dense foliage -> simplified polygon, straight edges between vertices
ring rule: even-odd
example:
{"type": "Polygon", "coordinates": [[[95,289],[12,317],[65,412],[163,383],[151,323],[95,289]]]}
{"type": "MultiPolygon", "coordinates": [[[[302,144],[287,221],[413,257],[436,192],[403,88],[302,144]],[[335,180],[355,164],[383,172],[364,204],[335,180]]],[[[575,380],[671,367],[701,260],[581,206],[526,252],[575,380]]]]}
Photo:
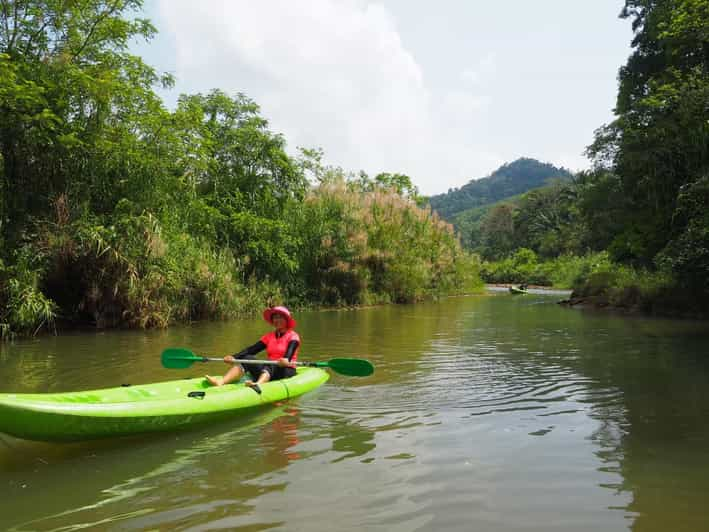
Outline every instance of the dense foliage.
{"type": "Polygon", "coordinates": [[[321,166],[321,152],[305,149],[300,158],[287,155],[285,138],[272,132],[255,103],[243,94],[228,95],[220,91],[181,96],[174,111],[168,111],[154,91],[156,84],[171,85],[170,77],[160,75],[127,50],[130,40],[149,37],[156,33],[151,23],[136,16],[142,0],[0,0],[0,331],[4,335],[80,323],[96,326],[165,326],[174,321],[231,317],[254,312],[268,303],[309,304],[359,304],[384,301],[413,301],[426,296],[471,290],[479,283],[476,260],[462,251],[451,227],[417,204],[422,202],[409,177],[403,174],[353,175],[321,166]]]}
{"type": "Polygon", "coordinates": [[[571,178],[571,173],[564,169],[529,158],[520,158],[497,169],[487,177],[471,181],[459,189],[453,189],[444,194],[432,196],[429,201],[433,209],[437,211],[443,218],[450,219],[458,213],[495,202],[545,185],[553,181],[563,181],[571,178]]]}
{"type": "Polygon", "coordinates": [[[706,211],[706,196],[709,168],[709,0],[627,0],[622,16],[631,19],[635,32],[632,55],[619,74],[620,83],[616,109],[616,120],[600,129],[589,151],[596,159],[598,180],[616,180],[608,189],[612,210],[610,215],[619,220],[622,228],[612,236],[609,248],[614,259],[642,265],[665,263],[681,279],[706,289],[709,285],[709,246],[706,211]]]}
{"type": "Polygon", "coordinates": [[[709,306],[709,169],[709,0],[626,0],[621,16],[631,19],[634,31],[633,52],[619,74],[620,81],[615,121],[599,130],[589,152],[594,158],[597,168],[588,178],[595,195],[584,198],[586,209],[601,211],[593,228],[597,239],[607,245],[611,257],[614,261],[655,272],[665,280],[665,284],[685,294],[687,307],[707,310],[709,306]]]}
{"type": "Polygon", "coordinates": [[[634,31],[633,52],[619,74],[619,89],[614,122],[600,128],[588,151],[595,163],[592,171],[580,173],[573,180],[533,190],[484,207],[459,213],[454,220],[466,245],[494,263],[484,266],[486,280],[504,281],[554,282],[537,266],[520,267],[520,261],[531,253],[543,263],[561,264],[570,256],[591,256],[606,249],[610,266],[600,271],[586,268],[573,284],[579,294],[606,295],[615,305],[622,301],[641,308],[657,310],[659,300],[672,301],[671,309],[701,313],[709,310],[709,0],[626,0],[621,16],[631,19],[634,31]]]}

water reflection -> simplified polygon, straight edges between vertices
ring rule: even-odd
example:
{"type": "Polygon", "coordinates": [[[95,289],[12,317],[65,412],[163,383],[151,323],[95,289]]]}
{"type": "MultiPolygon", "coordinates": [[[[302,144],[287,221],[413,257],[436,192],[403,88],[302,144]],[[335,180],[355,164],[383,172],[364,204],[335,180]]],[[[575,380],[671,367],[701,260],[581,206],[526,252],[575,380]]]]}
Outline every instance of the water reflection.
{"type": "Polygon", "coordinates": [[[351,458],[359,457],[364,455],[375,448],[374,437],[374,433],[355,424],[345,424],[333,427],[329,434],[332,441],[332,449],[342,455],[333,459],[331,463],[334,463],[351,458]]]}
{"type": "MultiPolygon", "coordinates": [[[[90,469],[92,474],[81,483],[72,483],[72,492],[68,496],[55,495],[52,502],[62,504],[68,497],[72,502],[72,509],[25,522],[9,529],[16,530],[52,529],[71,530],[128,519],[135,523],[153,521],[155,517],[137,517],[161,512],[167,500],[183,506],[179,519],[188,519],[189,513],[183,505],[188,501],[198,514],[205,511],[200,502],[214,492],[219,493],[221,502],[212,511],[226,504],[242,512],[250,508],[248,501],[269,491],[283,489],[286,484],[262,485],[253,481],[287,466],[290,460],[297,457],[287,451],[297,443],[297,410],[276,407],[268,411],[239,421],[236,428],[224,431],[226,425],[183,434],[142,440],[126,439],[112,443],[84,444],[75,448],[75,461],[84,462],[99,461],[90,469]],[[129,456],[128,468],[117,468],[118,463],[124,464],[129,456]],[[75,506],[80,498],[90,501],[80,506],[75,506]]],[[[59,462],[53,467],[46,467],[41,481],[50,485],[43,487],[57,489],[67,481],[65,463],[59,462]]],[[[6,519],[12,512],[8,506],[2,513],[6,519]]],[[[165,525],[166,514],[156,520],[165,525]]],[[[52,509],[43,505],[42,510],[52,509]]]]}
{"type": "Polygon", "coordinates": [[[261,445],[265,452],[264,459],[273,469],[277,469],[287,466],[289,462],[300,459],[301,455],[293,448],[299,444],[298,433],[298,427],[300,423],[300,413],[298,407],[285,408],[282,415],[264,426],[261,431],[261,445]]]}

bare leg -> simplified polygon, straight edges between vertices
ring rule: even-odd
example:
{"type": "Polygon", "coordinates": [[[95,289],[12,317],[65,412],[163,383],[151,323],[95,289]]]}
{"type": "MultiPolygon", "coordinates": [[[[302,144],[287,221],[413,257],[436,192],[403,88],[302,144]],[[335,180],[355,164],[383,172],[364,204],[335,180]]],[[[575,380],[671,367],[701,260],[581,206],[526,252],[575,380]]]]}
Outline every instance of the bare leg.
{"type": "Polygon", "coordinates": [[[259,377],[256,383],[248,379],[245,383],[246,386],[253,387],[256,385],[260,386],[260,385],[264,384],[270,380],[270,375],[267,371],[263,371],[259,376],[259,377]]]}
{"type": "Polygon", "coordinates": [[[215,386],[219,386],[223,385],[239,380],[243,376],[244,372],[243,368],[240,364],[236,364],[231,367],[223,377],[214,377],[207,375],[204,376],[211,384],[215,386]]]}

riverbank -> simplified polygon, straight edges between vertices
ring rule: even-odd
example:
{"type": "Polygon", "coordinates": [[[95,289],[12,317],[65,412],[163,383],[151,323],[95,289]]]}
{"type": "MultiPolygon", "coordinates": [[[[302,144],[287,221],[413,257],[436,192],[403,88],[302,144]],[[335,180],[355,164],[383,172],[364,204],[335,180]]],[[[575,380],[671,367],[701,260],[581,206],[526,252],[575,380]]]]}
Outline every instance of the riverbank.
{"type": "Polygon", "coordinates": [[[547,292],[552,289],[565,290],[567,296],[559,303],[568,307],[606,309],[623,313],[696,319],[709,319],[709,294],[706,288],[698,289],[683,285],[671,272],[658,269],[654,270],[620,264],[611,261],[607,252],[602,252],[579,257],[569,255],[538,262],[537,255],[523,248],[507,259],[496,262],[483,262],[481,270],[482,278],[490,285],[506,290],[525,281],[530,288],[547,292]]]}
{"type": "MultiPolygon", "coordinates": [[[[63,333],[133,330],[148,329],[167,329],[173,326],[186,325],[201,323],[220,322],[258,317],[265,307],[282,303],[264,297],[262,302],[252,299],[249,306],[234,314],[217,318],[186,319],[163,322],[158,326],[135,326],[125,322],[105,323],[96,323],[57,318],[51,322],[51,327],[45,326],[26,334],[16,333],[5,327],[0,322],[0,343],[19,339],[50,335],[59,336],[63,333]]],[[[295,301],[291,303],[285,303],[289,308],[297,313],[302,312],[325,312],[358,311],[387,306],[396,306],[402,304],[415,304],[456,297],[464,297],[481,294],[485,291],[485,287],[478,277],[464,290],[437,294],[428,293],[412,301],[393,301],[387,297],[380,297],[374,301],[363,303],[353,304],[345,302],[341,304],[322,304],[314,302],[295,301]]]]}
{"type": "Polygon", "coordinates": [[[709,299],[701,292],[684,287],[678,283],[669,274],[636,270],[626,267],[619,267],[613,271],[597,272],[577,281],[569,298],[558,302],[562,305],[577,308],[590,308],[632,314],[693,319],[709,319],[709,299]]]}
{"type": "Polygon", "coordinates": [[[568,299],[560,300],[557,304],[571,308],[600,310],[635,315],[640,315],[698,320],[709,320],[709,310],[700,306],[695,302],[688,302],[685,298],[675,297],[672,301],[659,299],[639,301],[633,298],[619,300],[608,294],[589,296],[582,296],[573,291],[568,299]]]}
{"type": "MultiPolygon", "coordinates": [[[[528,293],[533,294],[567,297],[571,295],[572,291],[569,289],[561,289],[547,286],[537,285],[528,285],[527,290],[528,293]]],[[[496,292],[500,292],[509,293],[509,289],[512,287],[517,287],[518,283],[497,283],[493,284],[485,284],[485,291],[496,292]]]]}

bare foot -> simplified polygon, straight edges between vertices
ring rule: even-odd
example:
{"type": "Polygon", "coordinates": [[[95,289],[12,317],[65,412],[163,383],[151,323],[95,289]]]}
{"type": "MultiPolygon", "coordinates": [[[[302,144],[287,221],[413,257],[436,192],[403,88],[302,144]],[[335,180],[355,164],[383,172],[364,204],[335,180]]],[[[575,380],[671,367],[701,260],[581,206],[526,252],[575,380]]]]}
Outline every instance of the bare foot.
{"type": "Polygon", "coordinates": [[[214,377],[207,375],[205,375],[205,377],[212,385],[217,386],[222,386],[223,384],[223,378],[221,377],[214,377]]]}

